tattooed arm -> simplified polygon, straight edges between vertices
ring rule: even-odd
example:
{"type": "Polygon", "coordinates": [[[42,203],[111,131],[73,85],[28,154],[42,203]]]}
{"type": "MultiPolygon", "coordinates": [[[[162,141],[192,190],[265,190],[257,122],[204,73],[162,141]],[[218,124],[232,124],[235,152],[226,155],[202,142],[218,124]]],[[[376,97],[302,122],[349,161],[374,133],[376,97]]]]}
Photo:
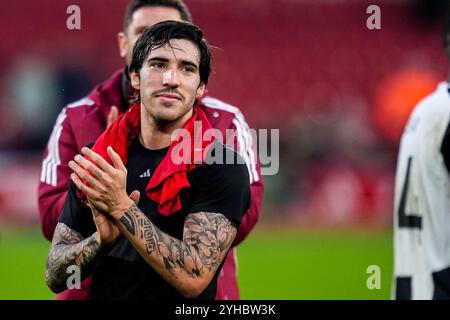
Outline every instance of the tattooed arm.
{"type": "Polygon", "coordinates": [[[91,237],[85,239],[77,232],[62,223],[58,223],[53,237],[51,249],[47,258],[45,278],[47,285],[53,292],[58,293],[67,289],[66,281],[71,274],[66,272],[69,266],[74,265],[80,268],[82,280],[91,273],[99,258],[102,250],[100,243],[99,233],[95,232],[91,237]]]}
{"type": "Polygon", "coordinates": [[[149,265],[153,267],[158,273],[184,296],[188,298],[193,298],[201,294],[211,281],[217,269],[225,257],[236,235],[236,225],[222,214],[206,212],[191,213],[187,217],[184,225],[183,242],[161,231],[147,218],[134,203],[119,219],[119,228],[149,265]]]}
{"type": "Polygon", "coordinates": [[[147,218],[126,193],[126,184],[127,170],[120,157],[112,148],[108,146],[107,151],[114,165],[113,167],[99,155],[88,148],[82,148],[83,154],[89,156],[92,161],[78,155],[69,165],[74,172],[71,176],[71,180],[87,197],[92,204],[98,211],[108,213],[114,220],[120,231],[147,262],[158,273],[184,296],[190,298],[197,297],[210,283],[217,269],[226,255],[236,235],[236,227],[233,222],[220,213],[203,212],[191,213],[186,217],[182,241],[161,231],[147,218]],[[89,185],[84,184],[81,179],[87,181],[89,185]]]}

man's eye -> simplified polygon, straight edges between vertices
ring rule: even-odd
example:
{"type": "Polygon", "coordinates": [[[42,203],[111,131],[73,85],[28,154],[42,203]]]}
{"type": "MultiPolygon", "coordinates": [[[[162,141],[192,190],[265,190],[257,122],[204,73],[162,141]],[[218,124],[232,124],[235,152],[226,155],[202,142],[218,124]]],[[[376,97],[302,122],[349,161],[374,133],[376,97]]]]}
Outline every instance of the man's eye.
{"type": "Polygon", "coordinates": [[[154,62],[149,65],[153,68],[157,69],[161,69],[165,67],[164,63],[156,62],[154,62]]]}
{"type": "Polygon", "coordinates": [[[185,66],[181,68],[182,71],[187,72],[193,72],[195,71],[193,67],[185,66]]]}

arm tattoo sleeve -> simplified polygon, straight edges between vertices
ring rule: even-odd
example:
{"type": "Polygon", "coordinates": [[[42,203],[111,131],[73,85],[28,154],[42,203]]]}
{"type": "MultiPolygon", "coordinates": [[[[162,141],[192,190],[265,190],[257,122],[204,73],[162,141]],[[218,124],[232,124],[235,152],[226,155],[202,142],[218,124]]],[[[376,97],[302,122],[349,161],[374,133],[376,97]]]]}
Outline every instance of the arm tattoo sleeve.
{"type": "Polygon", "coordinates": [[[189,214],[185,220],[184,229],[183,242],[163,232],[155,226],[142,212],[135,204],[126,211],[124,215],[120,220],[123,226],[131,236],[137,238],[138,247],[141,244],[147,255],[154,258],[144,257],[157,271],[163,269],[169,272],[175,278],[185,275],[191,278],[197,278],[203,276],[206,272],[212,277],[222,261],[225,257],[231,245],[236,234],[236,226],[227,218],[221,214],[217,213],[201,212],[189,214]]]}
{"type": "Polygon", "coordinates": [[[57,292],[67,289],[66,282],[71,273],[67,273],[68,266],[76,265],[81,270],[81,278],[83,279],[89,275],[96,264],[100,255],[101,249],[100,245],[93,236],[85,239],[78,233],[62,223],[58,223],[56,228],[51,247],[46,264],[46,272],[45,276],[47,285],[54,291],[57,292]]]}

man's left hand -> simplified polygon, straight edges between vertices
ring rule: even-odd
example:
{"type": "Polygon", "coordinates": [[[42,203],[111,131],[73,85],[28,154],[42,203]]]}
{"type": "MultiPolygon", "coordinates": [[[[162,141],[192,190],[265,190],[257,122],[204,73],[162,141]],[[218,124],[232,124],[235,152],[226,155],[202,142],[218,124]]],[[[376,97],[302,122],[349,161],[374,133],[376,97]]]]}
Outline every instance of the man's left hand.
{"type": "Polygon", "coordinates": [[[71,179],[75,184],[87,197],[91,204],[95,206],[98,211],[109,214],[116,219],[120,219],[124,212],[130,208],[134,203],[132,199],[127,195],[126,188],[127,170],[120,157],[110,146],[106,149],[114,165],[112,166],[98,154],[86,147],[81,150],[84,155],[89,157],[91,161],[80,155],[75,156],[74,161],[69,161],[69,167],[75,172],[71,174],[71,179]],[[85,185],[82,180],[88,182],[85,185]]]}

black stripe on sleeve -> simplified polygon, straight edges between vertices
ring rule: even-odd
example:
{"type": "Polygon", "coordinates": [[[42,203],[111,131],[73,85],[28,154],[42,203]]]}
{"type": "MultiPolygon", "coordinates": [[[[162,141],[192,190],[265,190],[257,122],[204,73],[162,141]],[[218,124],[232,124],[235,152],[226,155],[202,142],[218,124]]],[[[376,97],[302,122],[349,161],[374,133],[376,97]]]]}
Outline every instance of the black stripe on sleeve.
{"type": "Polygon", "coordinates": [[[448,172],[450,173],[450,123],[449,123],[445,132],[441,146],[440,150],[443,156],[444,162],[448,172]]]}

